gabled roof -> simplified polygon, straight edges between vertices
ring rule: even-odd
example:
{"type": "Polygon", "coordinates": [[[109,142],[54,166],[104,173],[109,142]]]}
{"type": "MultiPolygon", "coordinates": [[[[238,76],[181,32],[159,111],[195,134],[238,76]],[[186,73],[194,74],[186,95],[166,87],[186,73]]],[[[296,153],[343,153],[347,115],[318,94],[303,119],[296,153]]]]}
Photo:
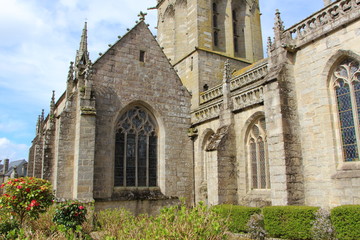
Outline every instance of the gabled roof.
{"type": "MultiPolygon", "coordinates": [[[[14,169],[15,166],[17,168],[17,172],[19,176],[24,176],[26,173],[23,172],[23,170],[22,166],[25,164],[27,164],[27,161],[23,159],[21,160],[13,161],[9,163],[9,166],[8,170],[5,174],[5,176],[10,176],[14,169]]],[[[4,167],[4,166],[2,163],[0,166],[0,173],[1,175],[4,167]]]]}

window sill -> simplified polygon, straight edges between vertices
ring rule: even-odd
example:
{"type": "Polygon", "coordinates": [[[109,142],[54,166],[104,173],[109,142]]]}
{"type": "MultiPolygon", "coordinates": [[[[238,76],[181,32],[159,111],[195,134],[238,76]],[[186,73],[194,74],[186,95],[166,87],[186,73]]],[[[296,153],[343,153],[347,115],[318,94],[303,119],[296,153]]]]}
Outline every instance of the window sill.
{"type": "Polygon", "coordinates": [[[161,191],[159,187],[114,187],[113,192],[111,199],[112,200],[121,200],[125,201],[138,200],[159,200],[172,199],[172,197],[168,197],[161,193],[161,191]]]}
{"type": "Polygon", "coordinates": [[[358,162],[343,162],[338,166],[337,173],[332,176],[332,179],[336,179],[355,178],[360,178],[360,161],[358,162]]]}

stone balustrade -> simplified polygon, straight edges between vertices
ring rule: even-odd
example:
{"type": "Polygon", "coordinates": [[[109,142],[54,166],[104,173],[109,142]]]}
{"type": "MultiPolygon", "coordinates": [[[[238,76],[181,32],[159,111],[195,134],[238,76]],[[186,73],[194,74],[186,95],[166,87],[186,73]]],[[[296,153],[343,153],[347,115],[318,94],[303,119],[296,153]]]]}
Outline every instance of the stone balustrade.
{"type": "Polygon", "coordinates": [[[200,104],[202,104],[208,102],[221,96],[222,96],[222,85],[219,85],[206,91],[200,94],[200,104]]]}
{"type": "Polygon", "coordinates": [[[320,11],[314,14],[295,25],[284,31],[283,36],[284,39],[288,39],[292,45],[296,45],[298,47],[303,44],[313,40],[318,37],[334,29],[334,24],[340,26],[344,24],[360,17],[360,0],[338,0],[328,6],[320,11]]]}
{"type": "MultiPolygon", "coordinates": [[[[254,88],[247,91],[238,93],[230,98],[233,103],[234,108],[233,109],[234,111],[242,109],[263,102],[263,85],[258,87],[254,88]]],[[[192,113],[192,122],[195,124],[219,117],[221,109],[223,105],[223,101],[222,99],[210,105],[201,107],[193,112],[192,113]]]]}
{"type": "Polygon", "coordinates": [[[222,100],[210,105],[200,108],[192,113],[191,115],[192,121],[194,124],[198,123],[215,118],[219,116],[221,108],[222,108],[222,100]]]}
{"type": "Polygon", "coordinates": [[[266,60],[265,62],[245,73],[238,76],[231,80],[230,85],[230,90],[232,91],[238,89],[242,87],[258,80],[266,76],[268,72],[268,63],[266,60]]]}
{"type": "Polygon", "coordinates": [[[232,97],[233,104],[234,108],[233,110],[235,111],[238,110],[263,102],[263,86],[262,86],[255,88],[245,92],[239,94],[232,97]]]}
{"type": "MultiPolygon", "coordinates": [[[[251,83],[252,83],[264,77],[268,72],[268,65],[267,61],[258,66],[238,76],[237,76],[230,81],[230,90],[233,91],[251,83]]],[[[222,84],[220,84],[200,94],[200,104],[203,104],[209,102],[222,96],[223,95],[222,88],[222,84]]]]}

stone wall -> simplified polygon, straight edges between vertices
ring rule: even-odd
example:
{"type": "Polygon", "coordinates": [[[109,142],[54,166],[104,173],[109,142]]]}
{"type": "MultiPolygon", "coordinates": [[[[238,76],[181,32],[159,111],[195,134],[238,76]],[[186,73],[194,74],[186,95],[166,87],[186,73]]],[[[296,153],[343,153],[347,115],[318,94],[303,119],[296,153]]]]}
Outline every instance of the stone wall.
{"type": "Polygon", "coordinates": [[[359,59],[360,48],[357,43],[360,36],[360,22],[356,22],[345,25],[323,38],[319,39],[313,43],[303,46],[296,54],[296,60],[294,66],[294,76],[296,84],[296,90],[298,93],[297,101],[299,112],[303,158],[304,158],[305,190],[306,204],[311,205],[317,205],[334,206],[342,204],[354,204],[359,203],[359,188],[355,182],[360,178],[360,173],[357,169],[357,163],[344,163],[341,147],[341,142],[336,104],[333,87],[330,83],[333,69],[340,60],[349,57],[357,56],[359,59]],[[352,171],[351,177],[346,174],[341,174],[348,171],[352,171]]]}
{"type": "Polygon", "coordinates": [[[141,105],[155,118],[159,129],[158,136],[158,185],[162,193],[168,196],[186,197],[187,201],[192,201],[193,174],[192,169],[192,149],[191,140],[187,136],[187,132],[190,125],[190,95],[184,87],[154,38],[144,23],[140,22],[139,24],[114,45],[100,58],[94,64],[94,89],[96,97],[96,109],[97,113],[96,132],[94,191],[94,197],[98,199],[113,199],[114,195],[114,163],[115,131],[116,124],[121,115],[132,106],[141,105]],[[146,52],[144,62],[138,60],[140,51],[146,52]]]}

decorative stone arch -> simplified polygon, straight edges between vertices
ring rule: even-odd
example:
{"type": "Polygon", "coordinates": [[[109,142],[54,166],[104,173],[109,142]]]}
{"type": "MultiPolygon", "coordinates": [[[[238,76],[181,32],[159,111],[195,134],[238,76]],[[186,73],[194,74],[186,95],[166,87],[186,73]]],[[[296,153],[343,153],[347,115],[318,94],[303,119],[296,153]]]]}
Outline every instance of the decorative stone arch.
{"type": "Polygon", "coordinates": [[[249,127],[257,120],[262,117],[265,117],[265,112],[261,111],[258,111],[251,115],[246,121],[241,132],[241,134],[240,138],[245,140],[246,142],[246,137],[249,131],[249,127]]]}
{"type": "Polygon", "coordinates": [[[335,156],[335,163],[340,170],[345,164],[350,165],[352,164],[359,165],[360,151],[359,147],[360,135],[358,119],[359,119],[359,114],[355,107],[360,106],[356,96],[360,93],[356,93],[360,85],[359,83],[355,84],[358,80],[354,81],[350,78],[358,78],[359,74],[345,77],[341,76],[340,69],[348,73],[355,67],[359,72],[360,60],[360,55],[350,50],[339,50],[327,61],[322,74],[327,85],[329,100],[330,110],[332,118],[332,127],[334,136],[335,156]],[[357,153],[350,157],[352,150],[348,149],[354,145],[354,149],[357,153]],[[342,119],[346,117],[343,113],[351,114],[352,117],[348,119],[342,119]],[[347,137],[342,136],[344,131],[349,131],[352,127],[354,131],[344,133],[347,137]],[[349,139],[350,134],[355,140],[351,143],[347,141],[353,141],[349,139]],[[342,109],[344,105],[352,107],[348,109],[342,109]],[[343,91],[348,88],[347,94],[338,92],[343,91]],[[342,126],[345,122],[350,126],[342,126]],[[353,122],[353,124],[349,124],[349,120],[353,122]],[[347,69],[348,66],[351,69],[347,69]]]}
{"type": "Polygon", "coordinates": [[[204,130],[199,139],[200,159],[198,163],[198,169],[200,173],[197,178],[197,190],[199,197],[198,196],[199,201],[203,201],[206,202],[207,200],[207,189],[208,191],[207,182],[207,155],[210,155],[210,153],[205,151],[208,143],[211,138],[215,133],[212,129],[208,128],[204,130]]]}
{"type": "Polygon", "coordinates": [[[360,62],[360,53],[356,53],[350,50],[338,50],[334,55],[330,57],[325,66],[322,72],[322,76],[326,79],[327,85],[328,89],[329,88],[331,83],[332,75],[335,70],[336,67],[343,61],[348,58],[351,58],[360,62]]]}
{"type": "MultiPolygon", "coordinates": [[[[116,116],[113,122],[112,126],[113,126],[111,138],[115,149],[116,142],[115,142],[117,129],[117,125],[120,120],[122,116],[130,110],[137,107],[144,110],[152,119],[156,127],[157,135],[156,133],[157,141],[157,169],[156,173],[157,181],[156,187],[160,188],[161,190],[165,189],[165,147],[164,149],[165,143],[165,126],[161,116],[153,107],[147,103],[143,101],[138,100],[132,102],[128,104],[119,111],[116,116]]],[[[113,169],[115,169],[115,151],[114,149],[112,157],[113,169]]],[[[113,178],[112,176],[113,183],[113,187],[115,184],[115,174],[112,170],[113,178]]]]}

